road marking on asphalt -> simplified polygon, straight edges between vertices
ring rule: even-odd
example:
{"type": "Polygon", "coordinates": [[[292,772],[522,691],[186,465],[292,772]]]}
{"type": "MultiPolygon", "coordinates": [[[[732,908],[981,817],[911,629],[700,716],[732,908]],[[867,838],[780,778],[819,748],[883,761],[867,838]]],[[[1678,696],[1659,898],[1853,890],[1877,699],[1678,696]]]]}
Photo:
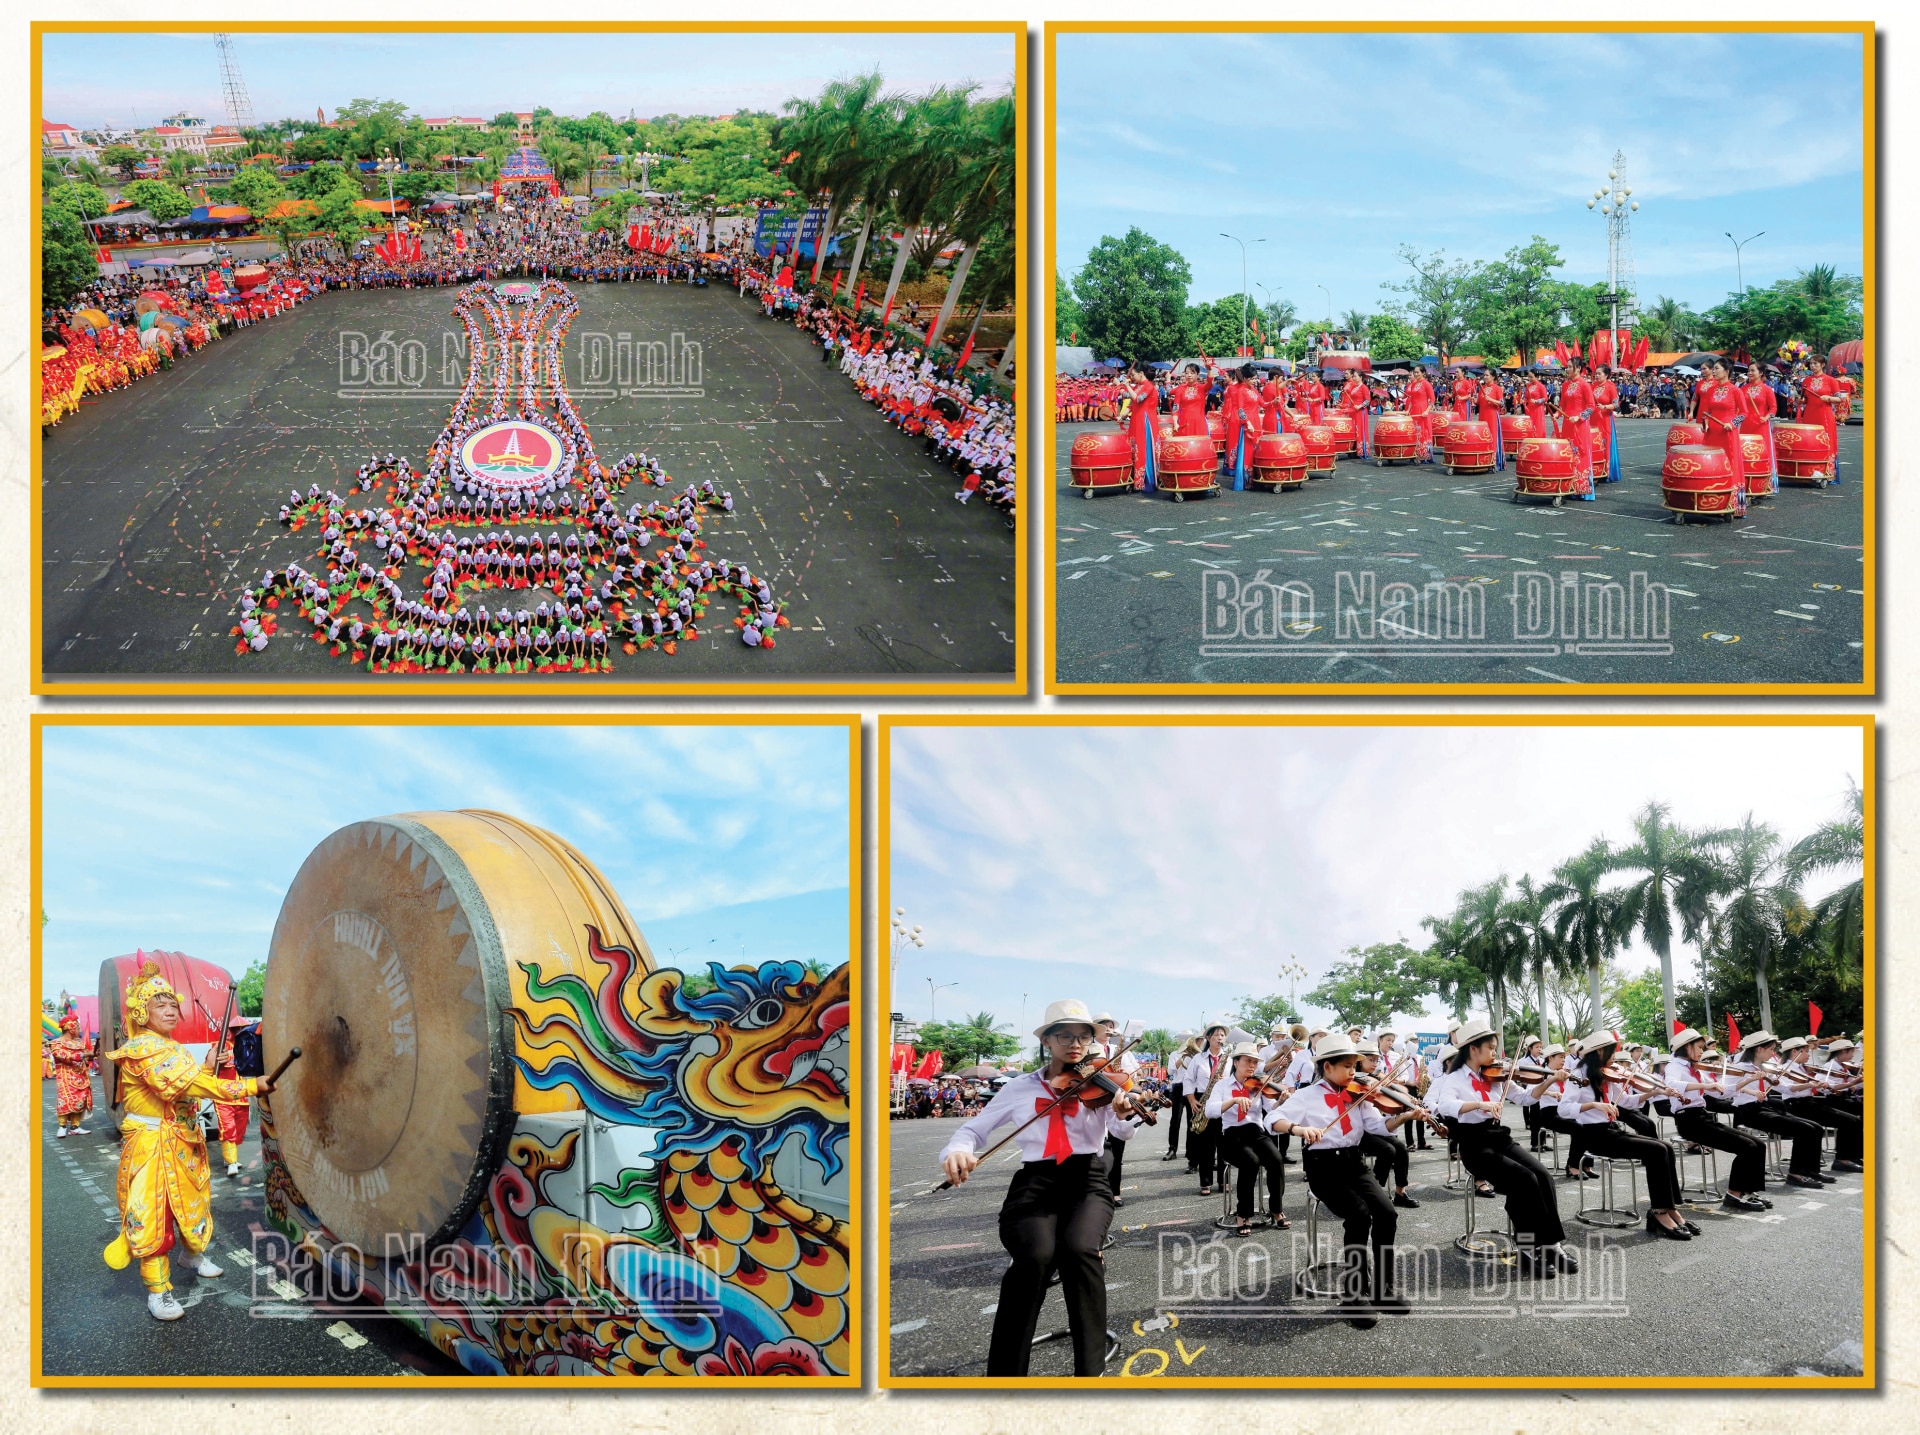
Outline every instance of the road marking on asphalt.
{"type": "Polygon", "coordinates": [[[1700,1252],[1685,1257],[1660,1268],[1660,1274],[1665,1275],[1671,1275],[1710,1259],[1709,1253],[1700,1252]]]}
{"type": "Polygon", "coordinates": [[[349,1351],[369,1344],[367,1337],[360,1334],[344,1321],[338,1321],[326,1328],[326,1333],[334,1337],[349,1351]]]}
{"type": "Polygon", "coordinates": [[[1562,683],[1573,683],[1577,680],[1553,673],[1538,667],[1528,666],[1525,671],[1562,683]]]}
{"type": "Polygon", "coordinates": [[[927,1318],[920,1318],[890,1325],[889,1333],[897,1335],[906,1333],[923,1328],[929,1323],[927,1318]]]}
{"type": "Polygon", "coordinates": [[[1791,610],[1774,610],[1776,615],[1785,616],[1811,622],[1816,621],[1812,615],[1791,610]]]}

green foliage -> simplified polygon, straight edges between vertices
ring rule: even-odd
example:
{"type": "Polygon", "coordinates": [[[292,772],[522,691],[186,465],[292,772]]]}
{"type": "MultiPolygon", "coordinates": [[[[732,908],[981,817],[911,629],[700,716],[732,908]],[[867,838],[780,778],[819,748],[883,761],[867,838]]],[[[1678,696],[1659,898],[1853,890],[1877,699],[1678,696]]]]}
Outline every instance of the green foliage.
{"type": "Polygon", "coordinates": [[[403,151],[403,137],[408,129],[407,108],[400,101],[356,98],[338,109],[334,119],[346,127],[347,137],[340,149],[342,157],[369,160],[377,160],[385,149],[392,148],[398,153],[403,151]]]}
{"type": "Polygon", "coordinates": [[[267,167],[260,165],[249,165],[242,168],[226,186],[227,202],[244,206],[256,217],[262,217],[290,193],[285,184],[267,167]]]}
{"type": "Polygon", "coordinates": [[[1410,273],[1400,282],[1383,281],[1382,288],[1402,297],[1386,305],[1388,312],[1410,324],[1422,340],[1422,351],[1436,354],[1443,360],[1462,351],[1468,332],[1468,313],[1474,302],[1473,286],[1479,267],[1468,261],[1448,259],[1442,249],[1423,256],[1413,245],[1403,244],[1398,252],[1410,273]]]}
{"type": "Polygon", "coordinates": [[[1701,317],[1701,336],[1704,347],[1764,355],[1791,339],[1804,340],[1819,354],[1834,344],[1860,334],[1862,319],[1855,279],[1847,278],[1844,285],[1835,281],[1841,276],[1822,277],[1809,286],[1805,278],[1783,281],[1766,290],[1750,288],[1743,294],[1731,296],[1701,317]]]}
{"type": "Polygon", "coordinates": [[[69,180],[45,192],[43,203],[46,208],[55,209],[76,220],[98,219],[104,216],[110,201],[102,190],[90,183],[69,180]]]}
{"type": "Polygon", "coordinates": [[[356,190],[337,188],[328,191],[317,200],[318,212],[317,227],[332,237],[344,253],[349,253],[368,232],[367,212],[358,208],[359,195],[356,190]]]}
{"type": "Polygon", "coordinates": [[[1290,1024],[1300,1020],[1298,1011],[1286,997],[1278,994],[1259,997],[1248,994],[1242,997],[1234,1013],[1242,1027],[1258,1037],[1265,1037],[1276,1023],[1285,1022],[1290,1024]]]}
{"type": "Polygon", "coordinates": [[[1701,318],[1680,301],[1661,295],[1639,314],[1639,329],[1649,339],[1650,352],[1684,352],[1697,348],[1701,318]]]}
{"type": "Polygon", "coordinates": [[[264,961],[255,960],[235,983],[235,1006],[238,1015],[256,1018],[263,1014],[264,987],[266,968],[264,961]]]}
{"type": "Polygon", "coordinates": [[[1664,999],[1660,975],[1657,970],[1650,970],[1636,976],[1619,981],[1607,992],[1608,1003],[1619,1013],[1619,1029],[1630,1042],[1649,1044],[1664,1051],[1666,1045],[1664,999]]]}
{"type": "Polygon", "coordinates": [[[119,171],[122,177],[131,177],[134,166],[142,156],[142,151],[129,145],[108,145],[101,152],[101,161],[108,167],[119,171]]]}
{"type": "Polygon", "coordinates": [[[1243,310],[1243,296],[1232,293],[1206,304],[1189,307],[1184,318],[1192,349],[1216,358],[1236,356],[1243,342],[1257,348],[1250,327],[1243,327],[1243,312],[1254,318],[1251,304],[1243,310]]]}
{"type": "Polygon", "coordinates": [[[1434,988],[1421,973],[1420,955],[1404,942],[1396,941],[1346,949],[1347,960],[1333,964],[1319,985],[1304,998],[1313,1005],[1332,1011],[1339,1027],[1358,1025],[1371,1032],[1389,1023],[1396,1012],[1419,1012],[1434,988]]]}
{"type": "Polygon", "coordinates": [[[191,212],[194,207],[184,192],[176,185],[157,179],[134,180],[121,189],[122,198],[151,213],[156,221],[161,222],[181,217],[191,212]]]}
{"type": "Polygon", "coordinates": [[[1366,329],[1369,353],[1374,360],[1417,359],[1426,352],[1422,336],[1409,324],[1391,313],[1381,313],[1369,317],[1366,329]]]}
{"type": "Polygon", "coordinates": [[[392,194],[395,199],[408,201],[418,208],[428,195],[443,188],[440,177],[428,170],[410,170],[392,176],[392,194]]]}
{"type": "Polygon", "coordinates": [[[1142,1032],[1134,1044],[1133,1050],[1159,1064],[1164,1065],[1169,1054],[1180,1045],[1171,1031],[1165,1028],[1155,1027],[1142,1032]]]}
{"type": "Polygon", "coordinates": [[[1566,286],[1554,279],[1553,272],[1565,265],[1557,246],[1535,234],[1527,244],[1511,247],[1501,259],[1476,267],[1466,285],[1467,319],[1476,345],[1490,362],[1498,362],[1517,352],[1523,363],[1531,363],[1534,351],[1559,336],[1566,286]]]}
{"type": "Polygon", "coordinates": [[[1103,235],[1072,282],[1083,316],[1082,342],[1091,345],[1099,355],[1146,361],[1177,359],[1191,349],[1186,320],[1190,267],[1177,251],[1133,226],[1121,240],[1103,235]]]}
{"type": "Polygon", "coordinates": [[[929,1022],[921,1026],[918,1044],[922,1051],[941,1050],[945,1070],[952,1071],[981,1062],[997,1062],[1018,1052],[1022,1044],[1018,1038],[1004,1030],[1005,1023],[996,1022],[991,1012],[978,1012],[957,1023],[929,1022]]]}
{"type": "Polygon", "coordinates": [[[100,276],[94,248],[78,220],[62,209],[49,205],[42,210],[41,233],[42,301],[49,305],[65,305],[78,292],[95,281],[100,276]]]}
{"type": "Polygon", "coordinates": [[[300,197],[319,201],[335,191],[346,192],[356,199],[362,196],[362,186],[357,173],[337,163],[318,163],[294,178],[292,189],[300,197]]]}
{"type": "Polygon", "coordinates": [[[1063,345],[1073,345],[1079,342],[1078,338],[1084,323],[1082,312],[1071,286],[1064,277],[1056,273],[1054,310],[1055,314],[1055,343],[1063,345]]]}

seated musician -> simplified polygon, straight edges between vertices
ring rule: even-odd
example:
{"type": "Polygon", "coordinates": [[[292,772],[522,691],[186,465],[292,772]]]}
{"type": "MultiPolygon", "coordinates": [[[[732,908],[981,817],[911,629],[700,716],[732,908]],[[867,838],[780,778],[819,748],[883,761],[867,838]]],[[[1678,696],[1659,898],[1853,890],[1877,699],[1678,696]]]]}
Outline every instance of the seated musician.
{"type": "Polygon", "coordinates": [[[1266,1125],[1279,1104],[1259,1075],[1260,1057],[1252,1043],[1239,1043],[1231,1050],[1232,1078],[1217,1084],[1206,1102],[1205,1114],[1220,1123],[1222,1152],[1237,1169],[1236,1192],[1238,1225],[1234,1234],[1244,1236],[1250,1233],[1258,1171],[1266,1170],[1271,1223],[1280,1230],[1291,1226],[1282,1209],[1285,1175],[1280,1153],[1266,1125]]]}
{"type": "Polygon", "coordinates": [[[1670,1240],[1687,1241],[1702,1231],[1678,1212],[1680,1182],[1675,1151],[1663,1142],[1621,1124],[1615,1099],[1624,1082],[1607,1071],[1619,1049],[1618,1033],[1598,1030],[1582,1040],[1580,1061],[1571,1071],[1558,1108],[1562,1118],[1584,1126],[1588,1152],[1615,1160],[1636,1160],[1645,1167],[1650,1207],[1646,1227],[1649,1233],[1670,1240]]]}

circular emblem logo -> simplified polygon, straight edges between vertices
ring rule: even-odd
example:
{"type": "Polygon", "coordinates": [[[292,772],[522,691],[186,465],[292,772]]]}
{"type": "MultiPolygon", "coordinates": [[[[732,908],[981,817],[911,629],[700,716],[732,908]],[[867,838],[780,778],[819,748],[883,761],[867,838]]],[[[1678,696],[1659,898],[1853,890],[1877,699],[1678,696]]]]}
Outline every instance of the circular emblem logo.
{"type": "Polygon", "coordinates": [[[516,281],[498,284],[494,290],[499,296],[513,302],[529,302],[538,296],[540,289],[539,285],[527,282],[516,281]]]}
{"type": "Polygon", "coordinates": [[[529,489],[555,474],[562,462],[562,451],[556,438],[546,429],[522,420],[512,420],[486,425],[467,437],[459,451],[461,465],[469,475],[502,490],[529,489]]]}

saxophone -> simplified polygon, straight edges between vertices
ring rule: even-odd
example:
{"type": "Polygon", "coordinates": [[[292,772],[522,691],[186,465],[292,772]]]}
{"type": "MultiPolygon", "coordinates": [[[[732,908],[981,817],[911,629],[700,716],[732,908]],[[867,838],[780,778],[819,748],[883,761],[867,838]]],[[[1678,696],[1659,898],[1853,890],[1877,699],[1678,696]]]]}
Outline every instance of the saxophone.
{"type": "Polygon", "coordinates": [[[1216,1087],[1231,1074],[1234,1063],[1223,1054],[1219,1069],[1208,1086],[1206,1091],[1199,1096],[1201,1108],[1200,1114],[1190,1119],[1189,1129],[1192,1134],[1204,1134],[1214,1123],[1215,1119],[1206,1115],[1205,1109],[1216,1087]]]}

